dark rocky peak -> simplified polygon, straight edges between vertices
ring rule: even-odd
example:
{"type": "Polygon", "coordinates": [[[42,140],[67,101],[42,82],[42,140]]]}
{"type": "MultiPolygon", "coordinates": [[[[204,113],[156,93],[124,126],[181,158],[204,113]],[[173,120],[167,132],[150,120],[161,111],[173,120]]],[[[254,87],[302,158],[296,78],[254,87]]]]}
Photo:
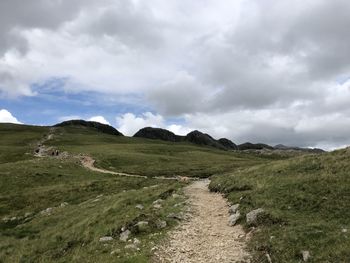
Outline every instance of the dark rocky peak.
{"type": "Polygon", "coordinates": [[[69,120],[55,125],[52,127],[58,127],[77,126],[81,126],[91,128],[93,128],[100,132],[112,135],[121,136],[123,136],[123,134],[113,127],[109,125],[103,124],[98,122],[81,120],[69,120]]]}

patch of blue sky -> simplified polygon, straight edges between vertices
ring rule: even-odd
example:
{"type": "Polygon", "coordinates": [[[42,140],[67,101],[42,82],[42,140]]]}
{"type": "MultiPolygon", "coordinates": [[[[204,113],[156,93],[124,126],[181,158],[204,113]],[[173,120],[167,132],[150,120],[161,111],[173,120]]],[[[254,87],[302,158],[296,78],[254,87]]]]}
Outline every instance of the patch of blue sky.
{"type": "Polygon", "coordinates": [[[88,91],[72,92],[65,91],[64,87],[66,82],[66,78],[53,78],[43,83],[32,84],[32,89],[36,95],[28,96],[11,99],[0,98],[0,107],[8,110],[20,121],[27,124],[42,125],[51,125],[59,122],[62,117],[67,116],[77,116],[83,119],[87,119],[93,116],[100,115],[104,117],[114,126],[116,116],[129,112],[133,113],[137,115],[147,111],[152,111],[149,107],[142,102],[142,96],[133,94],[124,95],[120,96],[116,95],[113,96],[97,92],[88,91]]]}

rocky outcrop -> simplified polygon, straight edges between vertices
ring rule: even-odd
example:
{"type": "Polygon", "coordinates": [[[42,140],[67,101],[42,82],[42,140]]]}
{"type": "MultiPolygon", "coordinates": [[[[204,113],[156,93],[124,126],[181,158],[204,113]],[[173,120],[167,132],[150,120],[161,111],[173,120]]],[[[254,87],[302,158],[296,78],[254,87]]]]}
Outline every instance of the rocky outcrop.
{"type": "Polygon", "coordinates": [[[145,127],[137,132],[133,137],[137,137],[151,139],[156,139],[173,142],[177,142],[181,141],[183,137],[181,136],[176,135],[172,132],[165,129],[149,127],[145,127]]]}
{"type": "Polygon", "coordinates": [[[228,149],[209,135],[196,130],[195,130],[186,135],[185,140],[185,141],[193,143],[198,145],[207,146],[211,146],[219,149],[226,150],[228,149]]]}
{"type": "Polygon", "coordinates": [[[230,140],[225,138],[222,138],[217,141],[227,149],[232,150],[238,150],[238,146],[230,140]]]}
{"type": "Polygon", "coordinates": [[[121,136],[123,136],[123,134],[113,127],[109,125],[103,124],[98,122],[81,120],[68,120],[70,121],[65,121],[61,123],[55,125],[52,127],[58,127],[77,126],[81,126],[91,128],[93,128],[100,132],[112,135],[121,136]]]}
{"type": "Polygon", "coordinates": [[[248,142],[238,145],[239,150],[255,150],[268,149],[272,150],[275,148],[271,146],[266,144],[258,143],[254,144],[249,142],[248,142]]]}
{"type": "Polygon", "coordinates": [[[282,144],[277,144],[279,145],[274,146],[274,149],[278,150],[293,151],[298,151],[312,153],[321,153],[325,152],[324,150],[317,148],[310,148],[294,147],[286,146],[282,144]]]}

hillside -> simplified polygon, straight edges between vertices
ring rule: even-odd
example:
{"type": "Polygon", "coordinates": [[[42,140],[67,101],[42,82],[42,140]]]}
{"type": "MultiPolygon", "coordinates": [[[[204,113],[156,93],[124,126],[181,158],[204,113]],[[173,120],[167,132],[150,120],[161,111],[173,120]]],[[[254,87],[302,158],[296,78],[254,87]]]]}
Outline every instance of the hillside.
{"type": "MultiPolygon", "coordinates": [[[[307,262],[347,262],[350,258],[350,241],[347,234],[350,229],[350,193],[349,189],[350,181],[349,171],[350,167],[350,153],[348,149],[317,155],[306,155],[251,167],[223,175],[214,176],[210,185],[210,190],[224,193],[232,204],[239,203],[242,216],[241,223],[246,224],[244,218],[246,214],[254,209],[261,208],[265,210],[257,224],[259,231],[255,231],[250,242],[250,248],[254,253],[255,262],[267,262],[266,253],[271,257],[272,262],[299,262],[302,258],[301,251],[308,251],[312,257],[307,262]]],[[[251,226],[246,225],[248,232],[251,226]]]]}
{"type": "Polygon", "coordinates": [[[6,124],[0,124],[0,145],[1,149],[0,162],[0,262],[148,262],[151,255],[151,248],[179,221],[172,214],[179,214],[183,210],[185,197],[181,194],[184,183],[174,180],[151,179],[155,176],[187,176],[204,177],[238,168],[266,162],[271,160],[250,155],[228,152],[209,147],[201,147],[185,142],[177,144],[162,141],[111,135],[97,131],[95,127],[90,127],[79,125],[70,125],[59,127],[40,127],[6,124]],[[84,155],[92,157],[97,160],[95,166],[113,171],[146,175],[149,178],[132,178],[91,171],[81,166],[80,160],[84,155]],[[129,237],[136,245],[138,250],[126,247],[125,242],[118,240],[125,229],[131,230],[129,237]],[[51,156],[50,151],[45,155],[34,157],[35,151],[39,146],[59,150],[59,155],[51,156]],[[111,241],[99,241],[105,237],[111,241]]]}

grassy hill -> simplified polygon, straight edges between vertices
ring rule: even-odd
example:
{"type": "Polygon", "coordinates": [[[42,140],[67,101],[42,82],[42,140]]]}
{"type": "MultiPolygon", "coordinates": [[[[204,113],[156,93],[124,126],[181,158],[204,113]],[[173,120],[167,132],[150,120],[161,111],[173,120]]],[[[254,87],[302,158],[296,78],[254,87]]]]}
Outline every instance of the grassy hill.
{"type": "Polygon", "coordinates": [[[6,124],[0,124],[0,262],[148,262],[152,248],[169,228],[175,225],[177,221],[167,216],[171,213],[181,213],[184,198],[181,194],[181,189],[184,184],[177,181],[121,177],[89,171],[81,166],[78,160],[73,158],[37,157],[33,155],[38,143],[53,134],[44,144],[72,154],[89,154],[97,160],[96,166],[120,172],[136,173],[149,176],[162,176],[185,175],[203,177],[269,161],[268,159],[250,155],[227,152],[208,147],[201,147],[186,143],[176,144],[153,140],[115,136],[98,132],[91,127],[73,126],[53,128],[6,124]],[[131,230],[130,238],[140,239],[139,251],[125,248],[125,243],[118,239],[123,227],[131,230]],[[141,221],[150,223],[143,230],[134,225],[141,221]],[[99,242],[102,236],[110,236],[114,238],[111,242],[99,242]],[[162,199],[161,208],[155,208],[153,204],[157,199],[162,199]],[[158,228],[161,221],[167,222],[166,228],[158,228]],[[141,210],[135,207],[140,204],[145,208],[141,210]]]}
{"type": "MultiPolygon", "coordinates": [[[[249,248],[254,252],[255,262],[267,262],[266,252],[270,255],[273,262],[301,262],[301,251],[309,251],[311,255],[309,262],[350,262],[350,166],[350,149],[345,149],[319,155],[308,155],[255,166],[245,169],[237,170],[232,173],[216,176],[212,180],[210,186],[211,190],[223,192],[232,203],[240,203],[241,211],[243,215],[254,209],[263,208],[265,212],[260,219],[258,230],[254,232],[249,248]]],[[[241,219],[241,223],[245,224],[245,220],[241,219]]]]}
{"type": "MultiPolygon", "coordinates": [[[[350,258],[350,206],[350,176],[350,151],[346,149],[317,155],[305,155],[289,158],[269,153],[268,155],[220,150],[210,147],[202,147],[185,142],[177,143],[146,139],[117,136],[99,132],[92,127],[76,126],[54,127],[37,127],[21,125],[0,124],[0,262],[148,262],[151,255],[151,248],[159,242],[167,231],[178,222],[167,216],[172,213],[180,214],[184,206],[182,187],[186,184],[177,181],[155,179],[154,176],[176,176],[211,177],[210,190],[223,192],[232,203],[240,203],[240,211],[243,216],[249,211],[262,207],[266,212],[260,217],[249,244],[255,262],[268,262],[266,254],[270,255],[272,262],[301,262],[301,250],[308,250],[311,255],[309,262],[347,262],[350,258]],[[67,151],[72,156],[81,154],[89,155],[98,161],[95,166],[113,171],[145,175],[149,178],[131,178],[93,172],[82,167],[78,158],[37,157],[33,155],[38,143],[43,142],[61,152],[67,151]],[[126,243],[118,240],[123,228],[131,229],[130,239],[140,239],[139,251],[125,248],[126,243]],[[141,228],[134,225],[141,221],[148,221],[148,226],[141,228]],[[100,237],[109,236],[114,240],[100,243],[100,237]],[[157,208],[153,206],[158,199],[162,200],[157,208]],[[166,227],[159,227],[159,222],[166,222],[166,227]],[[136,205],[142,205],[144,209],[138,209],[136,205]]],[[[246,224],[243,217],[240,223],[246,224]]],[[[246,226],[247,231],[251,230],[250,226],[246,226]]]]}

